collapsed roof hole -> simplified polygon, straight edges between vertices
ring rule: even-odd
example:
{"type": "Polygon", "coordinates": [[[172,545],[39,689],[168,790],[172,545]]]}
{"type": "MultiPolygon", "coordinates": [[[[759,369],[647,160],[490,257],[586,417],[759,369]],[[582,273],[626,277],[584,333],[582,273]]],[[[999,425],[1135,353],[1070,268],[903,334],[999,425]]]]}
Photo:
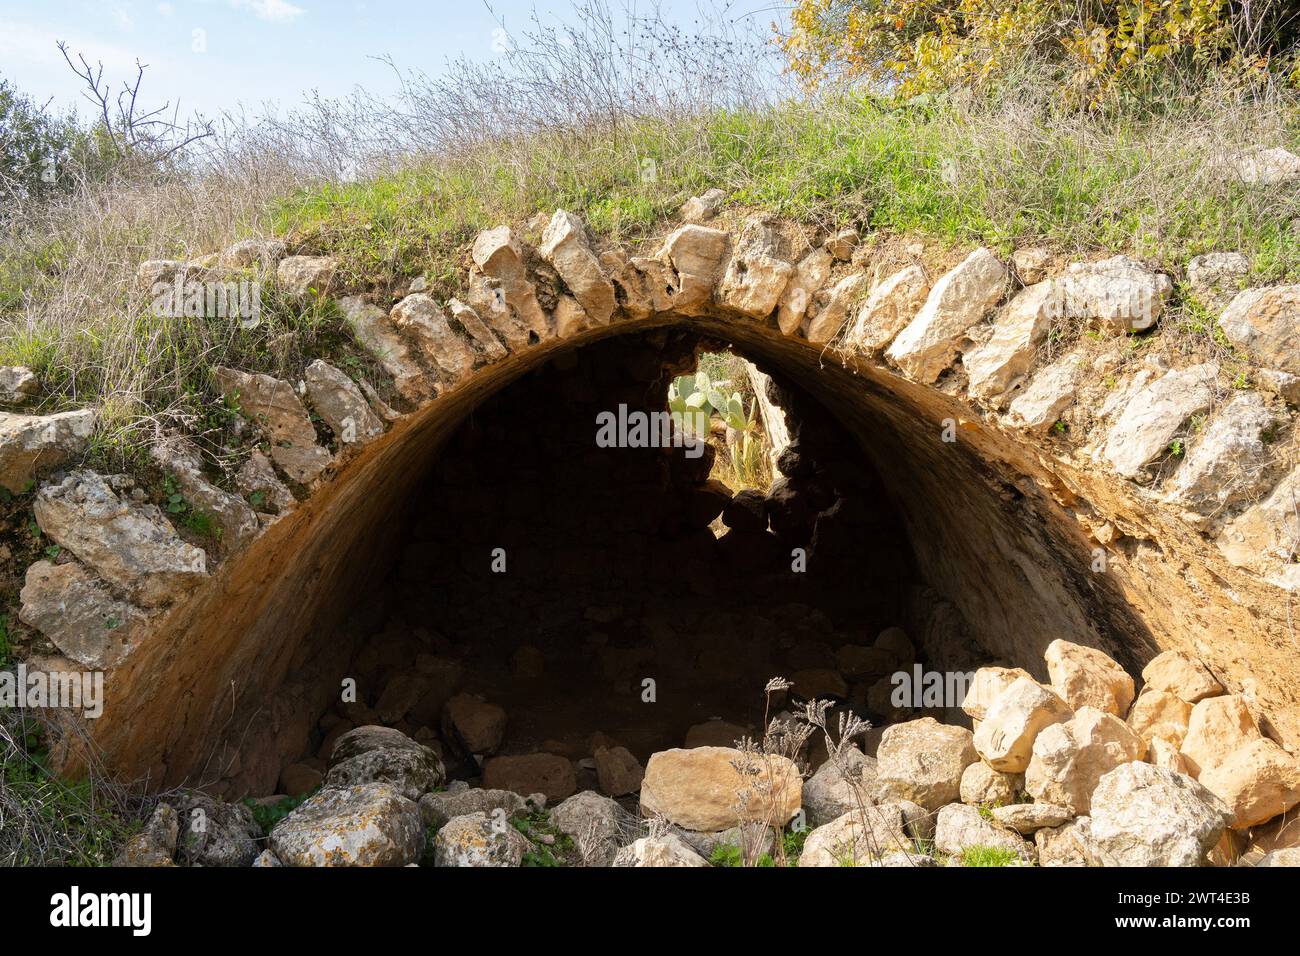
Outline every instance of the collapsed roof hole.
{"type": "Polygon", "coordinates": [[[315,760],[325,759],[334,739],[354,725],[386,723],[439,750],[455,777],[483,776],[484,786],[545,791],[555,783],[544,764],[524,767],[492,756],[546,753],[565,758],[577,774],[558,789],[597,787],[588,758],[600,742],[617,741],[643,763],[654,751],[702,742],[730,746],[739,734],[762,736],[763,686],[775,674],[794,679],[797,697],[834,696],[880,722],[889,674],[913,661],[876,638],[906,621],[908,597],[918,583],[900,518],[858,445],[822,407],[788,382],[777,385],[724,347],[683,331],[614,338],[559,357],[485,401],[443,446],[405,511],[386,586],[357,604],[349,630],[355,643],[345,674],[357,681],[358,699],[324,713],[312,737],[315,760]],[[711,414],[707,448],[676,429],[653,426],[669,418],[670,383],[677,400],[701,371],[732,422],[711,414]],[[764,426],[759,397],[771,406],[772,422],[764,426]]]}

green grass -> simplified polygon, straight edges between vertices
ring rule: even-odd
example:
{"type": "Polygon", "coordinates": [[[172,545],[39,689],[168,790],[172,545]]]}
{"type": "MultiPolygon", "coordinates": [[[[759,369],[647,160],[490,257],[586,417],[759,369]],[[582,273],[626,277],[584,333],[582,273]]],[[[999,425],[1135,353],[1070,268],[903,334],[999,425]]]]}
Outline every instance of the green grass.
{"type": "Polygon", "coordinates": [[[1019,865],[1020,857],[1014,850],[1004,847],[982,846],[965,847],[961,855],[961,863],[963,867],[1005,867],[1019,865]]]}
{"type": "Polygon", "coordinates": [[[308,793],[285,798],[273,804],[258,804],[250,798],[244,801],[245,805],[249,807],[256,823],[260,826],[265,834],[269,835],[276,825],[316,792],[312,791],[308,793]]]}

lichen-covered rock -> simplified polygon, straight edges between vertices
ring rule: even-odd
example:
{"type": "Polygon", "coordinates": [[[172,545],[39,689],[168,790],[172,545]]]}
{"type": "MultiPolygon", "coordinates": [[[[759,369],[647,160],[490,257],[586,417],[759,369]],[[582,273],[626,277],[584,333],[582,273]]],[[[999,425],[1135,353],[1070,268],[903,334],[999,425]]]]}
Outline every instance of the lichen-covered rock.
{"type": "Polygon", "coordinates": [[[794,763],[782,756],[744,753],[732,747],[698,746],[692,749],[673,749],[653,754],[648,762],[640,793],[640,803],[644,815],[658,814],[687,830],[715,832],[752,820],[767,820],[782,826],[800,810],[802,782],[794,763]]]}
{"type": "Polygon", "coordinates": [[[1225,802],[1232,815],[1229,826],[1238,831],[1266,822],[1300,804],[1300,762],[1273,741],[1261,736],[1236,747],[1217,763],[1201,769],[1198,779],[1201,784],[1225,802]]]}
{"type": "Polygon", "coordinates": [[[941,724],[932,718],[927,717],[887,727],[882,736],[877,753],[877,798],[879,802],[901,799],[911,801],[931,811],[959,799],[961,781],[965,769],[979,759],[969,729],[941,724]]]}
{"type": "Polygon", "coordinates": [[[925,270],[919,265],[911,265],[885,278],[872,287],[850,330],[847,343],[865,351],[874,352],[887,348],[898,334],[913,320],[926,301],[930,288],[925,270]]]}
{"type": "Polygon", "coordinates": [[[504,811],[508,818],[525,812],[527,805],[525,798],[511,791],[479,788],[469,788],[457,791],[430,792],[421,796],[418,803],[425,827],[436,828],[441,827],[451,819],[467,815],[485,813],[492,817],[499,810],[504,811]]]}
{"type": "Polygon", "coordinates": [[[308,400],[311,406],[330,428],[340,446],[361,445],[382,434],[384,430],[383,423],[372,410],[356,384],[340,370],[319,359],[308,366],[304,374],[308,400]]]}
{"type": "Polygon", "coordinates": [[[277,280],[280,286],[293,295],[304,296],[310,294],[321,296],[329,294],[334,288],[338,262],[335,258],[326,256],[291,256],[280,260],[277,269],[277,280]]]}
{"type": "Polygon", "coordinates": [[[174,856],[179,830],[179,821],[176,811],[165,803],[160,803],[154,810],[142,830],[131,837],[113,862],[115,867],[175,867],[174,856]]]}
{"type": "Polygon", "coordinates": [[[1013,831],[997,826],[985,819],[976,807],[955,803],[939,809],[937,818],[934,842],[936,850],[959,861],[967,851],[982,848],[1003,849],[1011,851],[1024,863],[1032,863],[1034,859],[1033,846],[1013,831]]]}
{"type": "Polygon", "coordinates": [[[992,703],[974,735],[973,744],[980,757],[992,768],[1007,773],[1023,773],[1029,765],[1034,740],[1044,728],[1069,719],[1072,713],[1070,707],[1055,693],[1027,677],[1018,677],[992,703]]]}
{"type": "Polygon", "coordinates": [[[1206,698],[1224,694],[1224,689],[1217,679],[1211,674],[1202,662],[1181,651],[1172,650],[1161,653],[1151,660],[1141,672],[1146,689],[1161,691],[1172,694],[1193,705],[1206,698]]]}
{"type": "Polygon", "coordinates": [[[807,836],[799,861],[799,867],[832,867],[866,865],[891,853],[911,851],[914,847],[904,827],[904,819],[899,805],[894,802],[881,805],[850,810],[813,830],[807,836]]]}
{"type": "Polygon", "coordinates": [[[478,812],[452,818],[438,830],[434,840],[434,864],[441,867],[519,867],[525,854],[534,848],[532,843],[510,823],[504,815],[478,812]]]}
{"type": "Polygon", "coordinates": [[[1090,706],[1083,706],[1067,721],[1043,728],[1034,741],[1031,759],[1025,774],[1025,788],[1036,801],[1066,807],[1075,815],[1085,815],[1089,812],[1091,795],[1103,775],[1121,764],[1142,759],[1146,751],[1146,743],[1117,717],[1090,706]]]}
{"type": "Polygon", "coordinates": [[[1134,682],[1127,672],[1101,650],[1057,639],[1050,643],[1044,655],[1051,681],[1052,689],[1074,709],[1090,706],[1122,718],[1127,713],[1134,696],[1134,682]]]}
{"type": "Polygon", "coordinates": [[[967,330],[980,321],[1002,296],[1009,280],[1006,268],[990,250],[982,248],[972,253],[960,264],[940,278],[932,288],[924,305],[914,319],[899,333],[886,352],[887,358],[909,376],[924,384],[932,383],[951,365],[959,351],[967,330]]]}
{"type": "Polygon", "coordinates": [[[1100,864],[1108,866],[1200,866],[1220,839],[1231,815],[1216,795],[1188,776],[1135,761],[1120,765],[1103,776],[1091,798],[1090,845],[1100,864]]]}
{"type": "Polygon", "coordinates": [[[200,792],[187,791],[165,798],[178,815],[179,829],[176,847],[176,859],[181,865],[211,867],[246,867],[252,864],[258,852],[256,840],[263,835],[249,808],[241,803],[225,803],[200,792]]]}
{"type": "Polygon", "coordinates": [[[75,471],[59,483],[46,485],[37,494],[34,505],[35,519],[44,533],[111,584],[127,592],[135,602],[147,608],[166,605],[206,578],[206,553],[182,541],[157,507],[118,497],[109,480],[91,471],[75,471]]]}
{"type": "Polygon", "coordinates": [[[44,634],[67,657],[89,668],[99,670],[113,667],[129,656],[143,636],[145,616],[133,605],[115,598],[104,584],[79,563],[73,562],[56,565],[43,560],[29,566],[21,595],[20,620],[44,634]]]}
{"type": "Polygon", "coordinates": [[[550,822],[561,832],[571,838],[585,865],[592,866],[608,866],[628,836],[635,831],[636,819],[612,799],[592,791],[583,791],[565,799],[550,811],[550,822]]]}
{"type": "Polygon", "coordinates": [[[331,787],[346,787],[377,781],[389,782],[406,798],[413,801],[444,783],[446,776],[441,760],[433,750],[410,739],[399,731],[379,726],[368,725],[349,730],[335,741],[324,784],[331,787]]]}
{"type": "Polygon", "coordinates": [[[83,454],[88,447],[95,423],[95,411],[85,409],[39,416],[0,412],[0,486],[15,494],[25,492],[37,474],[63,465],[83,454]]]}
{"type": "Polygon", "coordinates": [[[344,788],[326,788],[304,802],[275,827],[270,836],[270,849],[287,866],[404,866],[418,860],[424,846],[424,831],[418,807],[387,782],[372,782],[344,788]]]}
{"type": "Polygon", "coordinates": [[[318,445],[315,429],[307,412],[290,383],[268,376],[218,366],[213,372],[224,395],[231,401],[263,431],[270,443],[269,456],[292,481],[305,485],[314,481],[331,461],[331,453],[318,445]]]}
{"type": "Polygon", "coordinates": [[[676,835],[670,833],[657,837],[644,837],[618,851],[613,860],[611,865],[615,867],[708,867],[709,863],[676,835]]]}
{"type": "Polygon", "coordinates": [[[1149,463],[1167,450],[1169,445],[1185,422],[1192,416],[1209,408],[1214,396],[1213,386],[1219,367],[1211,362],[1169,372],[1137,391],[1128,402],[1118,419],[1108,432],[1100,454],[1121,476],[1133,479],[1140,477],[1149,463]]]}
{"type": "Polygon", "coordinates": [[[802,786],[802,805],[808,826],[817,827],[861,806],[872,804],[877,781],[877,760],[865,755],[855,747],[846,747],[838,760],[828,759],[802,786]]]}

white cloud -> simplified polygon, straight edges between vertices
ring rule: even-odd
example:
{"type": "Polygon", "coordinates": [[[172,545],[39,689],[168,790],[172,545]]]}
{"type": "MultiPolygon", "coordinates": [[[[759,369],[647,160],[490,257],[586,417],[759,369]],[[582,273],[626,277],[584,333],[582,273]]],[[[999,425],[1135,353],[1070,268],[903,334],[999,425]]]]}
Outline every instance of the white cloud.
{"type": "Polygon", "coordinates": [[[243,9],[250,10],[257,18],[268,21],[285,23],[294,21],[304,13],[304,9],[284,0],[229,0],[231,6],[237,9],[243,9]]]}

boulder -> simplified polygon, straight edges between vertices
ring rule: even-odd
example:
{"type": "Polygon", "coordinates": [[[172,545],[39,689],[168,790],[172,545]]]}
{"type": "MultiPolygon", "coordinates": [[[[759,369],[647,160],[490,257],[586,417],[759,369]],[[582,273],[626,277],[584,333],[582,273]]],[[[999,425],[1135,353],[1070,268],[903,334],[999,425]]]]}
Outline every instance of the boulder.
{"type": "Polygon", "coordinates": [[[715,719],[691,726],[685,736],[683,746],[687,749],[702,747],[711,747],[730,748],[735,746],[740,739],[750,736],[750,729],[721,719],[715,719]]]}
{"type": "Polygon", "coordinates": [[[1200,770],[1199,782],[1223,801],[1233,816],[1229,825],[1233,830],[1241,830],[1269,821],[1300,803],[1300,762],[1271,740],[1261,736],[1246,742],[1232,750],[1221,761],[1200,770]]]}
{"type": "Polygon", "coordinates": [[[1197,438],[1178,470],[1164,486],[1164,501],[1203,515],[1218,514],[1237,500],[1255,500],[1265,487],[1271,455],[1265,436],[1277,422],[1262,396],[1254,391],[1234,396],[1213,418],[1197,438]]]}
{"type": "Polygon", "coordinates": [[[777,324],[783,335],[794,335],[799,329],[814,300],[815,295],[828,280],[835,259],[826,249],[818,248],[810,251],[797,265],[783,293],[778,307],[777,324]]]}
{"type": "Polygon", "coordinates": [[[1030,834],[1044,828],[1053,828],[1062,826],[1077,816],[1070,808],[1046,803],[1026,803],[993,807],[991,813],[994,822],[1024,835],[1030,834]]]}
{"type": "Polygon", "coordinates": [[[563,210],[557,210],[545,230],[539,251],[542,257],[552,265],[573,294],[578,303],[596,325],[607,325],[617,306],[614,287],[591,248],[582,223],[573,215],[563,210]]]}
{"type": "Polygon", "coordinates": [[[724,205],[727,195],[724,190],[717,188],[711,188],[699,196],[690,198],[684,203],[679,211],[680,218],[689,223],[701,223],[714,218],[724,205]]]}
{"type": "Polygon", "coordinates": [[[1107,435],[1100,453],[1121,476],[1133,479],[1142,476],[1147,465],[1162,454],[1167,454],[1169,445],[1189,418],[1209,408],[1214,397],[1214,381],[1218,373],[1218,365],[1206,363],[1167,373],[1139,389],[1128,402],[1107,435]]]}
{"type": "Polygon", "coordinates": [[[1300,465],[1284,477],[1265,499],[1248,508],[1226,525],[1216,543],[1224,557],[1233,565],[1254,570],[1281,587],[1293,590],[1300,587],[1300,566],[1292,559],[1300,533],[1300,517],[1294,503],[1300,496],[1300,465]]]}
{"type": "Polygon", "coordinates": [[[615,867],[709,867],[709,863],[676,835],[670,833],[656,837],[647,837],[639,839],[630,845],[619,850],[615,856],[611,865],[615,867]]]}
{"type": "Polygon", "coordinates": [[[865,755],[855,747],[847,746],[839,759],[828,759],[802,786],[802,805],[808,826],[815,827],[825,824],[849,811],[871,803],[877,783],[877,759],[865,755]]]}
{"type": "Polygon", "coordinates": [[[490,754],[495,752],[503,740],[507,721],[507,714],[501,707],[490,703],[475,695],[460,693],[448,700],[443,710],[441,721],[444,739],[454,742],[469,754],[490,754]]]}
{"type": "Polygon", "coordinates": [[[1029,765],[1035,738],[1045,727],[1068,720],[1072,713],[1070,707],[1058,695],[1027,677],[1018,677],[992,702],[974,735],[973,744],[980,757],[994,769],[1007,773],[1023,773],[1029,765]]]}
{"type": "Polygon", "coordinates": [[[1083,706],[1067,721],[1045,727],[1034,740],[1031,759],[1025,774],[1025,788],[1037,802],[1065,806],[1075,815],[1089,814],[1091,795],[1102,776],[1121,764],[1141,759],[1146,753],[1146,743],[1117,717],[1090,706],[1083,706]]]}
{"type": "Polygon", "coordinates": [[[526,799],[513,791],[475,788],[430,792],[420,797],[418,804],[423,822],[426,827],[436,829],[442,827],[451,819],[474,814],[486,814],[491,817],[498,817],[497,811],[503,811],[508,818],[525,813],[527,806],[526,799]]]}
{"type": "Polygon", "coordinates": [[[28,567],[20,598],[19,620],[43,633],[67,657],[91,669],[102,670],[115,666],[130,655],[144,635],[146,618],[135,606],[114,597],[104,583],[76,561],[57,565],[41,560],[28,567]]]}
{"type": "Polygon", "coordinates": [[[1186,734],[1193,706],[1173,694],[1151,688],[1149,683],[1130,710],[1127,722],[1131,729],[1148,744],[1155,737],[1161,737],[1177,746],[1181,744],[1186,734]]]}
{"type": "Polygon", "coordinates": [[[1071,264],[1064,275],[1056,280],[1061,318],[1086,320],[1116,332],[1142,331],[1152,327],[1162,312],[1166,301],[1172,292],[1172,280],[1167,276],[1150,270],[1130,257],[1120,255],[1102,261],[1071,264]]]}
{"type": "Polygon", "coordinates": [[[712,301],[714,288],[720,276],[731,242],[728,232],[688,223],[668,236],[656,257],[667,263],[677,274],[675,306],[683,315],[698,312],[712,301]]]}
{"type": "Polygon", "coordinates": [[[1000,806],[1014,803],[1024,789],[1024,774],[1012,774],[996,771],[980,760],[965,768],[960,785],[960,799],[962,803],[975,806],[1000,806]]]}
{"type": "Polygon", "coordinates": [[[182,541],[158,507],[118,496],[113,485],[124,486],[124,482],[84,470],[72,472],[59,483],[42,486],[33,504],[37,525],[53,541],[71,553],[109,583],[126,592],[133,601],[147,608],[168,604],[206,578],[206,552],[182,541]]]}
{"type": "Polygon", "coordinates": [[[1239,252],[1214,252],[1194,257],[1188,264],[1187,271],[1188,287],[1199,302],[1212,309],[1221,310],[1242,288],[1250,272],[1250,259],[1239,252]]]}
{"type": "Polygon", "coordinates": [[[1108,866],[1201,866],[1220,839],[1232,815],[1215,795],[1189,776],[1138,762],[1123,763],[1103,776],[1091,797],[1090,844],[1099,863],[1108,866]]]}
{"type": "Polygon", "coordinates": [[[383,422],[371,409],[358,387],[346,374],[318,358],[308,366],[304,374],[308,400],[312,407],[331,429],[340,446],[359,446],[382,434],[384,430],[383,422]]]}
{"type": "Polygon", "coordinates": [[[794,266],[779,255],[780,242],[776,231],[765,217],[753,217],[744,224],[735,248],[718,285],[716,297],[719,304],[751,318],[766,318],[776,309],[794,272],[794,266]]]}
{"type": "Polygon", "coordinates": [[[1219,325],[1227,339],[1259,365],[1294,374],[1300,373],[1300,284],[1247,289],[1237,294],[1220,316],[1219,325]]]}
{"type": "Polygon", "coordinates": [[[1197,778],[1206,770],[1223,761],[1229,754],[1262,736],[1244,697],[1236,694],[1202,699],[1193,707],[1187,730],[1180,749],[1192,776],[1197,778]]]}
{"type": "Polygon", "coordinates": [[[176,812],[179,823],[176,858],[181,865],[211,867],[246,867],[251,865],[259,851],[256,841],[262,837],[262,832],[249,807],[241,803],[226,803],[196,791],[183,791],[165,798],[176,812]]]}
{"type": "Polygon", "coordinates": [[[493,757],[483,765],[483,785],[488,788],[510,790],[525,796],[541,792],[551,802],[559,801],[576,793],[577,787],[574,765],[569,759],[559,755],[546,753],[537,753],[526,755],[493,757]]]}
{"type": "Polygon", "coordinates": [[[15,494],[26,492],[37,474],[63,465],[83,455],[86,451],[95,426],[96,414],[93,410],[86,409],[38,416],[0,412],[0,486],[15,494]]]}
{"type": "Polygon", "coordinates": [[[1019,678],[1033,679],[1029,672],[1019,668],[1010,668],[998,666],[986,666],[976,670],[961,705],[963,711],[975,720],[979,721],[985,718],[989,709],[998,696],[1019,678]]]}
{"type": "Polygon", "coordinates": [[[417,805],[403,796],[395,786],[381,781],[340,788],[325,788],[296,808],[274,828],[270,836],[270,850],[287,866],[404,866],[417,861],[424,847],[424,829],[417,805]]]}
{"type": "Polygon", "coordinates": [[[1249,185],[1280,185],[1300,180],[1300,158],[1283,147],[1267,147],[1257,145],[1229,156],[1225,162],[1225,167],[1232,176],[1249,185]]]}
{"type": "Polygon", "coordinates": [[[22,405],[39,393],[40,387],[37,378],[30,369],[22,366],[0,366],[0,405],[15,406],[22,405]]]}
{"type": "Polygon", "coordinates": [[[416,801],[424,794],[442,785],[446,778],[445,770],[436,752],[430,748],[417,743],[396,730],[368,724],[348,731],[335,740],[324,785],[332,787],[347,787],[378,781],[390,783],[408,800],[416,801]]]}
{"type": "Polygon", "coordinates": [[[300,796],[311,793],[320,788],[323,783],[324,775],[317,767],[304,763],[294,763],[281,770],[279,783],[278,792],[291,797],[300,796]]]}
{"type": "Polygon", "coordinates": [[[911,801],[931,811],[959,799],[961,782],[965,769],[979,759],[969,729],[941,724],[932,718],[926,717],[887,727],[882,735],[877,754],[877,798],[879,802],[901,799],[911,801]]]}
{"type": "Polygon", "coordinates": [[[1186,759],[1182,755],[1179,749],[1179,744],[1160,736],[1152,736],[1148,742],[1147,762],[1157,767],[1190,774],[1186,759]]]}
{"type": "Polygon", "coordinates": [[[919,313],[897,336],[887,350],[886,357],[909,376],[924,384],[932,383],[950,366],[957,355],[969,329],[981,320],[1003,295],[1009,278],[1006,268],[990,250],[982,248],[971,253],[962,263],[936,281],[919,313]]]}
{"type": "Polygon", "coordinates": [[[345,322],[358,342],[393,379],[398,392],[409,401],[418,402],[426,395],[427,387],[424,372],[412,356],[407,344],[386,312],[377,306],[358,297],[346,297],[338,300],[345,322]]]}
{"type": "Polygon", "coordinates": [[[806,838],[798,863],[799,867],[833,867],[866,865],[891,853],[912,851],[914,845],[905,830],[903,815],[898,804],[891,803],[851,810],[811,831],[806,838]]]}
{"type": "Polygon", "coordinates": [[[222,251],[218,260],[219,267],[227,269],[243,269],[253,267],[268,269],[275,266],[286,255],[287,245],[283,240],[250,238],[236,242],[222,251]]]}
{"type": "Polygon", "coordinates": [[[1008,406],[1007,422],[1014,427],[1037,434],[1043,434],[1049,430],[1075,402],[1079,372],[1078,358],[1072,354],[1067,354],[1037,373],[1025,388],[1008,406]]]}
{"type": "Polygon", "coordinates": [[[1029,287],[1018,293],[998,316],[991,336],[986,342],[962,355],[962,363],[968,374],[968,391],[974,398],[996,402],[1024,382],[1040,345],[1046,338],[1052,320],[1057,313],[1057,295],[1053,282],[1047,281],[1029,287]]]}
{"type": "Polygon", "coordinates": [[[783,827],[799,810],[801,805],[802,781],[793,761],[779,755],[749,754],[733,748],[700,745],[692,749],[674,749],[653,754],[648,762],[640,793],[641,808],[644,815],[661,815],[670,822],[689,830],[714,832],[726,829],[746,821],[760,821],[783,827]]]}
{"type": "Polygon", "coordinates": [[[1087,817],[1081,817],[1061,826],[1040,828],[1033,833],[1040,867],[1056,866],[1085,867],[1093,865],[1093,853],[1091,837],[1091,820],[1087,817]]]}
{"type": "Polygon", "coordinates": [[[238,552],[256,536],[260,526],[255,512],[242,498],[209,482],[203,475],[199,450],[187,439],[173,437],[158,442],[150,450],[151,456],[161,469],[173,478],[177,490],[183,497],[193,514],[205,516],[212,521],[216,533],[212,537],[212,546],[227,554],[238,552]]]}
{"type": "Polygon", "coordinates": [[[1025,865],[1034,861],[1034,847],[1014,832],[987,821],[977,808],[956,802],[940,809],[937,817],[934,842],[935,849],[948,856],[960,860],[968,851],[981,848],[1005,849],[1013,852],[1025,865]]]}
{"type": "Polygon", "coordinates": [[[627,748],[620,746],[613,747],[597,747],[593,755],[600,788],[603,792],[613,797],[625,796],[637,792],[640,788],[644,773],[642,766],[627,748]]]}
{"type": "Polygon", "coordinates": [[[113,861],[113,866],[130,868],[175,866],[174,855],[179,832],[179,819],[174,808],[165,803],[159,803],[141,831],[131,836],[113,861]]]}
{"type": "Polygon", "coordinates": [[[522,864],[524,855],[533,849],[533,844],[503,816],[477,812],[452,818],[438,830],[434,839],[434,865],[441,867],[517,867],[522,864]]]}
{"type": "Polygon", "coordinates": [[[1224,688],[1200,661],[1181,651],[1173,650],[1163,652],[1151,660],[1141,672],[1146,689],[1170,693],[1185,701],[1194,704],[1206,698],[1225,694],[1224,688]]]}
{"type": "Polygon", "coordinates": [[[326,256],[291,256],[280,260],[276,273],[278,284],[290,294],[300,296],[311,294],[322,296],[329,294],[334,289],[338,262],[335,258],[326,256]]]}
{"type": "Polygon", "coordinates": [[[1016,250],[1012,255],[1011,264],[1017,277],[1024,286],[1032,286],[1046,278],[1048,269],[1051,263],[1052,255],[1049,249],[1042,247],[1030,247],[1016,250]]]}
{"type": "Polygon", "coordinates": [[[269,442],[269,456],[292,481],[305,485],[314,481],[331,461],[330,452],[318,445],[315,429],[307,412],[290,383],[266,375],[250,373],[218,366],[213,373],[223,394],[260,428],[269,442]]]}
{"type": "Polygon", "coordinates": [[[930,290],[926,271],[919,265],[911,265],[887,277],[872,287],[849,332],[847,344],[865,351],[874,352],[887,348],[894,339],[915,317],[925,302],[930,290]]]}
{"type": "Polygon", "coordinates": [[[636,819],[613,800],[592,791],[583,791],[565,799],[550,812],[550,822],[561,832],[571,838],[585,866],[609,866],[627,836],[635,832],[636,819]]]}
{"type": "Polygon", "coordinates": [[[1053,690],[1074,709],[1089,706],[1123,718],[1134,698],[1134,682],[1127,672],[1102,651],[1056,638],[1048,647],[1044,654],[1053,690]]]}

